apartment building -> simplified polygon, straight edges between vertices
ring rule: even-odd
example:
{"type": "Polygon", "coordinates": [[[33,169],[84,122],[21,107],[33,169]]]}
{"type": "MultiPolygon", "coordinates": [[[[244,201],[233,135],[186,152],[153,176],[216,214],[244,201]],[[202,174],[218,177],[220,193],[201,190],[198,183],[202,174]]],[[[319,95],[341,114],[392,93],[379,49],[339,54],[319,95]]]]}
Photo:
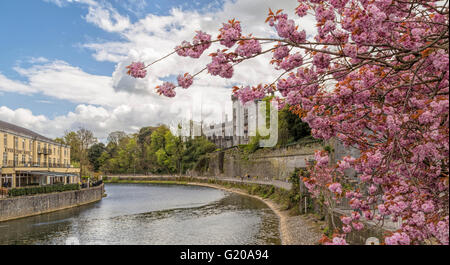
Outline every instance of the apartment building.
{"type": "Polygon", "coordinates": [[[70,147],[66,145],[58,143],[46,137],[25,128],[9,123],[0,120],[0,188],[15,188],[19,187],[43,185],[78,183],[80,180],[80,169],[71,166],[70,155],[70,147]]]}

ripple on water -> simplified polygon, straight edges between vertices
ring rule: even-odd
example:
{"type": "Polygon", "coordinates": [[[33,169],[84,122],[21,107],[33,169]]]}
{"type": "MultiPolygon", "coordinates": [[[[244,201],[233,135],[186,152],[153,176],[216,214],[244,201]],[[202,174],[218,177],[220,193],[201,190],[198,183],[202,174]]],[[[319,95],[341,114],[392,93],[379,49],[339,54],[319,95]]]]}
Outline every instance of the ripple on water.
{"type": "Polygon", "coordinates": [[[280,244],[278,225],[278,220],[276,216],[263,202],[250,197],[211,188],[179,185],[106,184],[106,191],[109,196],[98,203],[43,215],[21,219],[4,223],[0,227],[0,244],[64,244],[68,238],[76,238],[83,244],[198,244],[280,244]]]}

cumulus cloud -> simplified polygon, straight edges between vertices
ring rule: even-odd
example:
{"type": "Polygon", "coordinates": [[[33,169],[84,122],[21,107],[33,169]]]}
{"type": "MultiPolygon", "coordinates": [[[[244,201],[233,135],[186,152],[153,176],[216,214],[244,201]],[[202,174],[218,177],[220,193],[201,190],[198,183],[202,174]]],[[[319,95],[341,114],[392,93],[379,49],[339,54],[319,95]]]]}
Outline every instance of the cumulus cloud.
{"type": "MultiPolygon", "coordinates": [[[[139,127],[164,123],[173,123],[189,115],[211,122],[221,120],[223,112],[231,115],[229,105],[223,105],[230,103],[231,87],[236,84],[249,85],[273,81],[280,73],[267,65],[271,54],[237,65],[233,79],[227,80],[202,73],[192,87],[186,90],[178,88],[176,97],[169,99],[155,94],[153,87],[186,72],[195,73],[208,63],[210,58],[207,54],[222,46],[213,45],[200,59],[195,60],[174,55],[150,67],[146,79],[134,79],[127,76],[125,66],[134,61],[150,62],[167,54],[183,40],[191,40],[196,30],[200,29],[216,36],[221,23],[233,18],[241,21],[244,35],[252,32],[254,36],[273,37],[276,33],[264,22],[270,6],[271,10],[284,9],[291,17],[295,18],[293,13],[298,2],[291,0],[272,1],[266,0],[244,0],[226,1],[220,9],[207,6],[197,10],[185,10],[175,7],[166,15],[147,14],[134,23],[125,15],[120,14],[111,4],[105,1],[83,0],[45,0],[64,8],[72,3],[77,3],[88,9],[84,19],[103,30],[121,36],[120,41],[100,41],[80,44],[91,52],[95,60],[115,63],[116,67],[111,76],[104,76],[89,74],[82,69],[60,60],[51,61],[41,57],[33,58],[32,66],[26,68],[18,67],[14,69],[28,81],[24,82],[10,79],[0,73],[0,91],[28,94],[42,94],[57,99],[67,100],[77,104],[75,110],[64,115],[50,119],[41,115],[35,115],[29,110],[20,108],[15,110],[5,107],[0,107],[0,119],[13,122],[51,137],[60,136],[67,130],[83,127],[93,130],[98,137],[105,138],[108,133],[115,130],[136,131],[139,127]]],[[[314,33],[315,20],[310,17],[303,19],[296,19],[298,25],[310,35],[314,33]]],[[[129,0],[121,3],[130,12],[140,12],[146,3],[140,0],[129,0]]]]}
{"type": "MultiPolygon", "coordinates": [[[[293,13],[298,2],[289,0],[275,2],[266,0],[260,0],[256,5],[254,0],[238,0],[236,1],[226,1],[221,9],[211,11],[206,7],[199,10],[183,10],[179,8],[172,8],[168,15],[161,15],[149,14],[121,32],[123,41],[86,43],[81,46],[93,51],[93,57],[97,60],[115,62],[118,66],[113,74],[114,88],[119,91],[127,91],[131,93],[142,93],[143,84],[152,85],[160,83],[162,78],[187,72],[194,73],[202,69],[211,60],[206,54],[197,60],[179,57],[175,55],[153,65],[150,69],[146,81],[132,80],[124,74],[123,67],[132,61],[140,61],[151,62],[173,51],[173,48],[184,40],[191,40],[196,30],[200,29],[216,36],[222,23],[232,18],[240,19],[244,34],[251,34],[255,36],[274,37],[275,33],[264,21],[270,7],[274,10],[284,9],[292,18],[296,18],[297,24],[307,31],[308,36],[312,36],[315,31],[315,20],[309,16],[303,19],[296,17],[293,13]]],[[[271,53],[255,59],[236,66],[235,76],[229,80],[225,80],[204,74],[200,75],[201,82],[229,87],[236,83],[246,85],[273,81],[280,73],[266,65],[270,61],[271,53]]],[[[214,51],[224,47],[213,44],[209,51],[214,51]]],[[[270,48],[271,44],[263,45],[263,48],[270,48]]]]}
{"type": "Polygon", "coordinates": [[[102,29],[109,32],[119,32],[124,30],[128,28],[131,24],[129,18],[120,14],[111,4],[105,1],[85,0],[43,0],[49,2],[55,4],[60,7],[63,7],[71,3],[77,3],[85,5],[88,9],[88,13],[85,17],[86,21],[87,21],[96,25],[102,29]]]}
{"type": "Polygon", "coordinates": [[[7,92],[13,92],[21,94],[35,93],[37,90],[21,82],[8,79],[7,77],[0,73],[0,91],[7,92]]]}
{"type": "Polygon", "coordinates": [[[230,90],[215,86],[198,86],[189,90],[179,89],[177,97],[173,98],[162,97],[150,91],[148,87],[144,87],[142,94],[131,93],[113,90],[113,77],[92,75],[63,61],[54,61],[46,64],[35,65],[29,68],[15,68],[16,71],[28,80],[28,82],[19,82],[0,75],[0,91],[14,92],[26,94],[43,94],[52,98],[67,100],[78,104],[74,111],[61,116],[50,119],[42,115],[34,115],[29,109],[19,108],[14,110],[4,106],[0,108],[0,120],[5,120],[38,132],[49,137],[55,137],[62,136],[66,130],[77,130],[80,126],[93,130],[99,138],[105,139],[110,131],[123,130],[129,133],[135,132],[140,127],[165,123],[170,124],[176,123],[183,119],[189,118],[187,113],[193,113],[198,121],[202,118],[212,121],[220,117],[224,108],[220,108],[221,104],[229,97],[230,90]],[[202,111],[204,117],[200,117],[199,107],[202,111]]]}

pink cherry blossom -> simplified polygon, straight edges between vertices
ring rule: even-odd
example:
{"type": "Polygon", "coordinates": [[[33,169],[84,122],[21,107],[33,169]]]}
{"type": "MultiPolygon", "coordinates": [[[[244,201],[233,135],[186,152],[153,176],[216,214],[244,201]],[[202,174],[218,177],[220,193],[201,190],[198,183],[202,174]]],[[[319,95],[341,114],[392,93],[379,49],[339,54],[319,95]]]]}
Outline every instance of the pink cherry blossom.
{"type": "Polygon", "coordinates": [[[183,41],[181,45],[175,48],[178,55],[184,57],[188,56],[194,58],[198,58],[202,55],[204,51],[210,47],[211,43],[211,35],[207,34],[202,31],[197,31],[197,34],[194,36],[192,44],[186,41],[183,41]]]}
{"type": "Polygon", "coordinates": [[[280,60],[288,56],[289,54],[289,48],[287,46],[281,45],[276,48],[273,55],[273,58],[277,60],[280,60]]]}
{"type": "Polygon", "coordinates": [[[177,77],[178,85],[183,88],[187,89],[189,87],[193,84],[193,78],[190,74],[186,73],[184,75],[180,75],[177,77]]]}
{"type": "Polygon", "coordinates": [[[236,52],[239,56],[245,57],[249,57],[253,55],[261,53],[261,46],[258,40],[252,39],[248,39],[250,40],[245,40],[237,47],[236,52]]]}
{"type": "Polygon", "coordinates": [[[176,94],[175,89],[175,85],[172,83],[168,82],[164,82],[163,85],[159,86],[156,87],[158,93],[163,95],[167,97],[174,97],[176,94]]]}
{"type": "MultiPolygon", "coordinates": [[[[401,227],[393,234],[385,237],[386,244],[423,244],[429,241],[448,245],[449,163],[449,62],[448,47],[449,5],[447,1],[345,0],[300,0],[294,12],[301,17],[311,14],[315,19],[315,29],[310,29],[301,22],[297,23],[281,10],[270,11],[266,21],[275,34],[258,38],[249,32],[248,38],[243,38],[240,22],[232,20],[224,24],[215,40],[205,33],[197,32],[192,44],[185,41],[175,50],[178,55],[198,58],[215,41],[229,48],[238,43],[238,47],[233,51],[224,50],[211,54],[213,60],[205,66],[210,75],[232,78],[235,71],[240,71],[241,62],[260,56],[261,61],[266,59],[263,55],[273,50],[273,57],[259,67],[266,67],[281,72],[280,76],[263,84],[236,86],[233,92],[243,103],[274,94],[279,107],[289,104],[291,110],[310,126],[312,136],[321,140],[340,143],[345,148],[358,151],[352,159],[334,152],[316,151],[315,162],[308,166],[308,175],[301,179],[313,197],[323,199],[327,208],[340,207],[338,202],[344,194],[351,209],[364,215],[365,219],[382,224],[383,220],[402,221],[401,227]]],[[[331,243],[345,243],[348,232],[362,227],[356,219],[339,228],[331,243]]],[[[143,65],[133,65],[130,75],[141,78],[145,76],[143,65]]],[[[174,86],[163,84],[158,91],[169,96],[175,96],[174,86]]],[[[240,72],[238,77],[253,80],[252,73],[240,72]]],[[[190,80],[181,79],[180,87],[187,86],[190,80]]]]}
{"type": "Polygon", "coordinates": [[[334,183],[330,185],[329,188],[330,191],[333,192],[340,194],[342,193],[342,188],[340,183],[334,183]]]}
{"type": "Polygon", "coordinates": [[[240,23],[241,22],[232,20],[233,21],[229,21],[229,23],[224,23],[222,29],[221,27],[220,32],[219,39],[221,39],[220,43],[225,46],[229,48],[233,46],[241,36],[241,28],[240,23]]]}
{"type": "Polygon", "coordinates": [[[143,78],[145,77],[147,72],[145,69],[145,64],[141,62],[134,62],[127,66],[128,70],[129,69],[127,73],[133,77],[136,78],[143,78]]]}

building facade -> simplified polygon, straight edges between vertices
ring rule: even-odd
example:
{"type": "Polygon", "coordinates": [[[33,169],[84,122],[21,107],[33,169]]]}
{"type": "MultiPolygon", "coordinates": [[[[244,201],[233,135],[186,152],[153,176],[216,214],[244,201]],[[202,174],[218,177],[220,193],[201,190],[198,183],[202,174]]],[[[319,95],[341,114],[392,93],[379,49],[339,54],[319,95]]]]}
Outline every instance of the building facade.
{"type": "Polygon", "coordinates": [[[80,169],[71,166],[70,155],[70,147],[52,140],[27,129],[0,120],[0,187],[4,189],[31,186],[35,186],[76,183],[80,182],[80,169]]]}
{"type": "Polygon", "coordinates": [[[252,102],[256,104],[243,104],[234,96],[232,96],[232,119],[229,121],[226,115],[225,122],[221,123],[213,124],[202,126],[202,134],[207,137],[208,140],[214,143],[221,148],[228,148],[239,145],[249,143],[250,136],[256,136],[256,131],[258,115],[257,101],[252,102]]]}

